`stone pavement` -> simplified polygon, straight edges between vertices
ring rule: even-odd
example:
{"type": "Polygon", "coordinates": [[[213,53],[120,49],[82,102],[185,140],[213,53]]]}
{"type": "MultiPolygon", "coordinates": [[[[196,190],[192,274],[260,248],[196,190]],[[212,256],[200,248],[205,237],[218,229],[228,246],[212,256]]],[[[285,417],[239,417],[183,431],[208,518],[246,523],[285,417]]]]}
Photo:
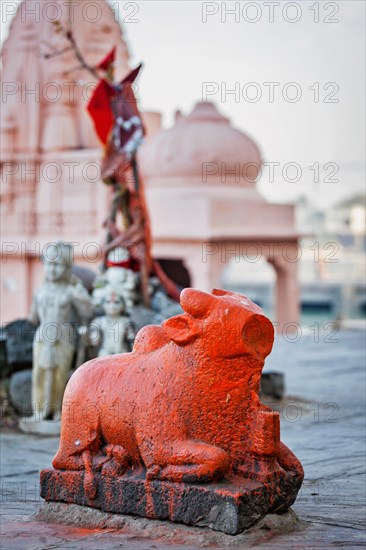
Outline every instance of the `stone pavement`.
{"type": "Polygon", "coordinates": [[[227,547],[307,548],[332,549],[344,547],[348,549],[365,547],[365,357],[365,337],[361,331],[343,332],[331,335],[329,331],[316,334],[312,331],[303,331],[298,340],[291,342],[281,337],[277,338],[274,350],[267,363],[265,370],[280,370],[286,374],[287,398],[279,403],[272,403],[273,409],[281,411],[281,438],[301,460],[305,469],[305,481],[293,509],[306,526],[302,529],[270,538],[270,531],[263,528],[255,538],[250,537],[221,535],[199,528],[191,528],[135,518],[127,518],[126,525],[121,529],[106,528],[90,529],[79,526],[59,525],[40,522],[31,517],[43,503],[39,496],[39,470],[49,466],[58,444],[57,438],[43,438],[8,430],[1,436],[1,550],[96,549],[138,548],[143,549],[153,548],[190,549],[202,547],[222,548],[227,547]]]}

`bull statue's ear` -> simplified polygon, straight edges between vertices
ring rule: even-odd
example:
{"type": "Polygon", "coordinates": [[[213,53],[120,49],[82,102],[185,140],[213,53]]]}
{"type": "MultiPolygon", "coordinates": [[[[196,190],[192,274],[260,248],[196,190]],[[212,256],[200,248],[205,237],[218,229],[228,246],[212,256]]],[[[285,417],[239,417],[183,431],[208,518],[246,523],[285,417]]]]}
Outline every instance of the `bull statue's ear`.
{"type": "Polygon", "coordinates": [[[162,327],[164,331],[170,340],[174,341],[178,345],[183,346],[189,343],[195,339],[198,334],[199,330],[199,326],[195,322],[193,318],[183,314],[168,319],[162,323],[162,327]]]}

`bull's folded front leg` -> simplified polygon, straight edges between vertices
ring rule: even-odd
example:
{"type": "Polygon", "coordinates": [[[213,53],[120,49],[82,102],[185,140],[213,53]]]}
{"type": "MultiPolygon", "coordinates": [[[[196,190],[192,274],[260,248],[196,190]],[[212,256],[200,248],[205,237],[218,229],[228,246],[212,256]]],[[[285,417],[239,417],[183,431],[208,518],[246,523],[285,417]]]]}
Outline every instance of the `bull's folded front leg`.
{"type": "Polygon", "coordinates": [[[147,479],[157,479],[175,482],[206,482],[220,479],[228,469],[230,462],[229,456],[223,449],[203,442],[186,439],[188,440],[176,441],[169,445],[164,449],[160,449],[155,451],[153,459],[153,464],[148,465],[147,474],[147,479]]]}

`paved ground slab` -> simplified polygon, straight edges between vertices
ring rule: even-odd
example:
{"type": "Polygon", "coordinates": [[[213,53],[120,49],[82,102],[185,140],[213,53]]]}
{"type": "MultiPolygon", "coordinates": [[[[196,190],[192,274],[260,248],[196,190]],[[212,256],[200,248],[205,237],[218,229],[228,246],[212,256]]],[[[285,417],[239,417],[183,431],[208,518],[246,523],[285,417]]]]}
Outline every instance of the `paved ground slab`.
{"type": "MultiPolygon", "coordinates": [[[[302,461],[305,471],[305,480],[293,509],[302,522],[306,522],[306,528],[273,536],[272,530],[264,527],[257,539],[243,538],[237,547],[246,548],[255,546],[273,549],[308,548],[330,549],[341,548],[365,548],[365,423],[364,414],[365,398],[364,337],[362,332],[338,332],[329,342],[329,333],[315,339],[314,334],[303,334],[300,339],[292,343],[279,338],[266,366],[266,370],[278,370],[286,373],[287,396],[285,400],[271,403],[272,407],[281,413],[281,438],[302,461]]],[[[39,495],[39,471],[49,467],[58,445],[58,438],[44,438],[9,430],[1,436],[1,550],[99,549],[138,548],[224,548],[234,544],[236,537],[219,533],[224,539],[219,543],[212,538],[217,533],[205,528],[176,526],[163,522],[129,517],[122,529],[112,525],[97,529],[38,521],[31,515],[38,511],[43,502],[39,495]]]]}
{"type": "Polygon", "coordinates": [[[255,545],[271,539],[277,535],[306,529],[307,524],[298,520],[296,514],[291,510],[283,514],[270,514],[263,518],[254,526],[245,532],[235,536],[229,536],[225,534],[207,529],[189,527],[182,525],[173,524],[164,521],[152,520],[106,513],[101,511],[76,505],[52,502],[45,502],[34,517],[39,521],[51,523],[61,523],[72,526],[107,529],[131,540],[140,539],[140,544],[151,539],[151,549],[159,540],[159,547],[166,547],[167,543],[174,542],[174,547],[191,548],[203,547],[240,548],[248,544],[255,545]]]}

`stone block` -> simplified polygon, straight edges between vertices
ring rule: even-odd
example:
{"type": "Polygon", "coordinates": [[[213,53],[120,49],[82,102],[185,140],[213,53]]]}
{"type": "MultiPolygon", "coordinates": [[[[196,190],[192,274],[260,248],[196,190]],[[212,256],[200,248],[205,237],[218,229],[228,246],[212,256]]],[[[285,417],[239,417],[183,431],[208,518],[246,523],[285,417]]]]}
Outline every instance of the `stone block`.
{"type": "Polygon", "coordinates": [[[51,469],[46,469],[41,472],[41,496],[47,501],[52,501],[77,504],[116,514],[124,514],[163,520],[167,520],[188,525],[204,526],[231,535],[235,535],[250,527],[260,518],[269,513],[286,511],[294,501],[297,493],[290,474],[286,477],[274,478],[266,484],[246,479],[221,480],[213,483],[201,484],[175,483],[157,480],[147,481],[145,472],[133,473],[116,478],[95,474],[96,499],[89,499],[84,489],[85,471],[62,471],[51,469]]]}

